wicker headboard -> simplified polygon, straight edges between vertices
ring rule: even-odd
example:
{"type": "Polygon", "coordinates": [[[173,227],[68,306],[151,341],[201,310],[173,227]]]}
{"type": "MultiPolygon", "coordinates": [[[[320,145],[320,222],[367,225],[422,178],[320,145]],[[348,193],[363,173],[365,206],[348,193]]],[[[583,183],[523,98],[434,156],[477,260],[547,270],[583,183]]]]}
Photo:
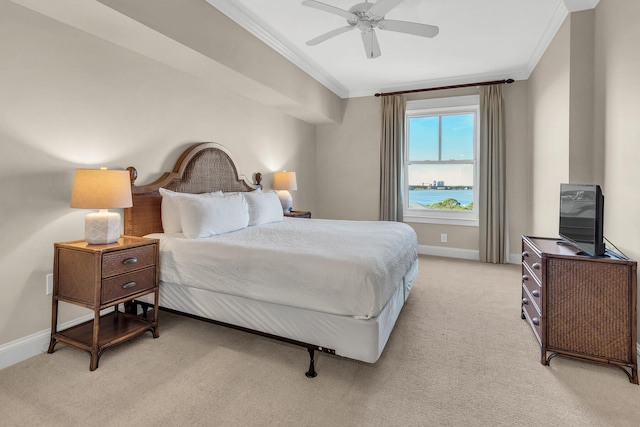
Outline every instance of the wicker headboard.
{"type": "Polygon", "coordinates": [[[256,184],[250,183],[244,175],[239,175],[234,160],[226,148],[216,143],[198,143],[188,148],[178,159],[172,172],[165,173],[157,180],[147,185],[141,186],[136,186],[137,170],[133,167],[127,168],[131,175],[133,207],[124,209],[124,234],[132,236],[143,236],[151,233],[162,232],[161,209],[161,198],[158,189],[163,188],[179,192],[192,193],[202,193],[220,190],[226,192],[245,192],[260,188],[261,176],[260,172],[255,174],[256,184]]]}

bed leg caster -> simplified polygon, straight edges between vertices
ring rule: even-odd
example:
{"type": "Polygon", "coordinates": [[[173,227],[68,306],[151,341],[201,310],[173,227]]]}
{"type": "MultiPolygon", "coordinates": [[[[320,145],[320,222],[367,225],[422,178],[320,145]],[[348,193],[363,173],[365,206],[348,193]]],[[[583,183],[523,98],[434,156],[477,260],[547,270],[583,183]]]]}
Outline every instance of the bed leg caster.
{"type": "Polygon", "coordinates": [[[306,377],[311,378],[313,378],[317,376],[317,374],[315,370],[315,366],[314,357],[315,350],[311,348],[308,348],[309,355],[310,357],[310,361],[309,370],[305,373],[306,377]]]}

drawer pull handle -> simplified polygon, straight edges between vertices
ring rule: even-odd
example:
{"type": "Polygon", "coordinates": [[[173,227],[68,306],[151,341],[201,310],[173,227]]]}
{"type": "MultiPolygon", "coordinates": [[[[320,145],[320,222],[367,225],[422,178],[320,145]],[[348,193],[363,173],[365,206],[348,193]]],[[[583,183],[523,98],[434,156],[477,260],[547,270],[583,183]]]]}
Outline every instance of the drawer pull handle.
{"type": "Polygon", "coordinates": [[[135,264],[138,262],[137,257],[129,257],[131,258],[127,258],[122,261],[122,264],[126,265],[135,264]]]}
{"type": "Polygon", "coordinates": [[[126,283],[120,288],[125,289],[129,289],[134,287],[138,285],[139,284],[135,281],[131,281],[131,282],[126,283]]]}
{"type": "Polygon", "coordinates": [[[534,290],[533,292],[532,290],[532,295],[537,298],[540,297],[540,293],[539,290],[534,290]]]}
{"type": "Polygon", "coordinates": [[[522,254],[523,257],[527,257],[529,256],[529,252],[527,251],[523,251],[522,254]]]}
{"type": "Polygon", "coordinates": [[[526,298],[522,298],[522,302],[524,305],[528,305],[529,301],[528,298],[524,297],[526,298]]]}
{"type": "Polygon", "coordinates": [[[532,266],[533,269],[540,269],[541,267],[540,263],[534,263],[532,266]]]}
{"type": "Polygon", "coordinates": [[[525,274],[525,275],[522,276],[522,279],[525,281],[529,280],[529,276],[525,274]]]}
{"type": "Polygon", "coordinates": [[[540,319],[536,317],[535,316],[532,320],[532,323],[537,326],[540,324],[540,319]]]}

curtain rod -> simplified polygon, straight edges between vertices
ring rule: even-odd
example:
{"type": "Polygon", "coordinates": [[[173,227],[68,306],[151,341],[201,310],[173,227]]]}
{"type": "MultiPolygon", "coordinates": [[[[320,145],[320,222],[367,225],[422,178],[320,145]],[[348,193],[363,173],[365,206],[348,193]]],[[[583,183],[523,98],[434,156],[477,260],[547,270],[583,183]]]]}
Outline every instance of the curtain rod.
{"type": "Polygon", "coordinates": [[[447,86],[428,88],[410,90],[391,92],[383,92],[374,94],[376,97],[385,96],[413,93],[429,91],[449,89],[469,87],[490,85],[499,84],[510,84],[515,81],[512,79],[506,79],[500,80],[483,82],[462,84],[447,86]]]}

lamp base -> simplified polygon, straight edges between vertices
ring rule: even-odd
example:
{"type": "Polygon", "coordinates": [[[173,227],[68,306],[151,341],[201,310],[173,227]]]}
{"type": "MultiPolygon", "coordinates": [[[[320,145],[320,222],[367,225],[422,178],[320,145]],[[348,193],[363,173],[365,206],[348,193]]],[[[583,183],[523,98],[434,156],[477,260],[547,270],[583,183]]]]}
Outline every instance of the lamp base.
{"type": "Polygon", "coordinates": [[[85,241],[90,244],[106,244],[116,242],[120,236],[120,214],[116,212],[110,212],[106,210],[99,210],[101,211],[88,214],[85,218],[85,241]]]}
{"type": "Polygon", "coordinates": [[[281,190],[279,191],[278,192],[278,197],[281,203],[283,210],[283,212],[287,213],[291,212],[292,208],[292,197],[288,190],[281,190]]]}

